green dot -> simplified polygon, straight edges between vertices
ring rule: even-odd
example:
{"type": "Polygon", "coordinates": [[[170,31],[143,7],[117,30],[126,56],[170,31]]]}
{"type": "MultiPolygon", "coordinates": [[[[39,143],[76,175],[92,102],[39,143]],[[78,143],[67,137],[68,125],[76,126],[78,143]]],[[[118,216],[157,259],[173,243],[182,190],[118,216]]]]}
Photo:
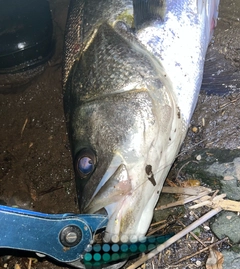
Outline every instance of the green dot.
{"type": "Polygon", "coordinates": [[[145,244],[140,244],[139,247],[139,251],[143,253],[144,252],[146,252],[147,248],[145,244]]]}
{"type": "Polygon", "coordinates": [[[86,253],[84,256],[84,260],[87,261],[91,261],[92,259],[92,254],[90,253],[86,253]]]}
{"type": "Polygon", "coordinates": [[[113,244],[112,247],[112,251],[114,252],[118,252],[119,250],[119,245],[117,244],[113,244]]]}
{"type": "Polygon", "coordinates": [[[110,245],[108,244],[103,244],[102,249],[104,252],[109,252],[110,250],[110,245]]]}
{"type": "Polygon", "coordinates": [[[150,244],[149,243],[148,248],[149,251],[155,248],[157,246],[154,244],[150,244]]]}
{"type": "Polygon", "coordinates": [[[120,259],[125,260],[123,259],[128,259],[128,253],[124,252],[122,253],[120,253],[120,259]]]}
{"type": "Polygon", "coordinates": [[[93,246],[93,250],[94,252],[98,252],[101,251],[101,245],[99,244],[97,244],[93,246]]]}
{"type": "Polygon", "coordinates": [[[165,242],[168,238],[167,236],[160,236],[156,238],[156,242],[159,244],[161,244],[165,242]]]}
{"type": "Polygon", "coordinates": [[[91,269],[92,267],[92,262],[88,262],[84,261],[84,265],[86,269],[89,269],[87,268],[91,269]]]}
{"type": "Polygon", "coordinates": [[[108,262],[111,258],[110,254],[106,253],[105,252],[102,256],[103,261],[108,262]]]}
{"type": "Polygon", "coordinates": [[[96,252],[93,256],[94,261],[100,261],[101,259],[101,254],[97,253],[96,252]]]}
{"type": "Polygon", "coordinates": [[[148,239],[148,243],[155,243],[156,242],[156,238],[155,237],[151,237],[149,238],[148,239]]]}
{"type": "Polygon", "coordinates": [[[130,251],[132,252],[136,252],[137,250],[138,249],[136,244],[131,244],[130,247],[130,251]]]}
{"type": "Polygon", "coordinates": [[[127,252],[128,250],[128,245],[126,244],[122,244],[121,247],[120,247],[122,252],[127,252]]]}
{"type": "Polygon", "coordinates": [[[118,253],[113,253],[112,256],[112,261],[115,261],[120,259],[120,257],[118,253]]]}
{"type": "Polygon", "coordinates": [[[101,268],[102,268],[101,262],[94,262],[89,269],[96,268],[96,269],[101,268]]]}

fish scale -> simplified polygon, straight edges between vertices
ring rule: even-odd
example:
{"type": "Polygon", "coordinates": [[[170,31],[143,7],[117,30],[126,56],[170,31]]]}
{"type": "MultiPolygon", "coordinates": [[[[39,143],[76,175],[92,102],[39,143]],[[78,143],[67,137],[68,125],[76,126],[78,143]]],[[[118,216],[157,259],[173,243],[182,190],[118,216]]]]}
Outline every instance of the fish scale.
{"type": "Polygon", "coordinates": [[[187,125],[188,126],[196,104],[202,81],[203,70],[206,52],[212,35],[212,20],[216,21],[219,1],[206,1],[204,5],[204,1],[168,1],[165,14],[164,22],[160,23],[155,21],[150,24],[145,28],[139,30],[137,34],[138,39],[156,58],[160,60],[165,69],[167,75],[170,79],[173,85],[173,90],[176,96],[180,111],[187,125]]]}

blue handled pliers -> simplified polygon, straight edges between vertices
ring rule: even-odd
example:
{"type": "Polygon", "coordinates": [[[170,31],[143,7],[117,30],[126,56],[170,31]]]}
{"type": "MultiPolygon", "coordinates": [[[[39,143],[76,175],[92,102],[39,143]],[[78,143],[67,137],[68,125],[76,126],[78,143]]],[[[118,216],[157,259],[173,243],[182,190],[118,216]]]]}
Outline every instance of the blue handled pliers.
{"type": "Polygon", "coordinates": [[[47,255],[60,262],[68,264],[77,268],[87,269],[92,268],[96,269],[110,266],[114,264],[114,268],[118,268],[122,264],[130,257],[142,252],[149,251],[158,245],[166,241],[172,234],[155,237],[148,237],[137,242],[98,244],[94,243],[94,235],[97,231],[105,228],[108,221],[108,216],[97,214],[48,214],[11,207],[0,205],[0,248],[5,248],[32,251],[41,256],[47,255]]]}
{"type": "Polygon", "coordinates": [[[107,216],[95,214],[91,215],[57,214],[47,214],[0,205],[0,248],[7,248],[30,251],[49,256],[58,261],[66,263],[78,268],[85,268],[84,264],[81,262],[88,246],[92,244],[94,233],[99,229],[105,228],[108,221],[107,216]]]}

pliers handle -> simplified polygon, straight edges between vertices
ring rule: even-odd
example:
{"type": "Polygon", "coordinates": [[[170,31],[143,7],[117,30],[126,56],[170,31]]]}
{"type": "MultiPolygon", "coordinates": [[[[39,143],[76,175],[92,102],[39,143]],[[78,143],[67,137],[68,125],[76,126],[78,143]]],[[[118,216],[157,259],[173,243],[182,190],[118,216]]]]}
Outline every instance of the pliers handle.
{"type": "Polygon", "coordinates": [[[95,214],[94,215],[58,214],[47,214],[11,207],[0,205],[0,221],[1,225],[0,234],[0,248],[8,248],[35,252],[49,256],[58,261],[73,265],[74,266],[80,268],[84,268],[86,267],[80,262],[88,246],[93,240],[93,234],[99,229],[105,228],[108,221],[107,216],[95,214]]]}

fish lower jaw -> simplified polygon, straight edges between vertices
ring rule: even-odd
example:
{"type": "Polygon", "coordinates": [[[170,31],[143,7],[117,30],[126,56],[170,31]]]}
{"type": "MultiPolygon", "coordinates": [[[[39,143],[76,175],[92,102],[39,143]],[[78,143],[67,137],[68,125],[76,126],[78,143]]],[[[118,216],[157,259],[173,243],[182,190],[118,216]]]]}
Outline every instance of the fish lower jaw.
{"type": "Polygon", "coordinates": [[[109,226],[110,228],[109,230],[107,226],[104,237],[104,239],[105,242],[120,242],[124,243],[134,241],[138,241],[142,239],[145,235],[151,221],[152,217],[151,217],[149,222],[145,225],[144,226],[146,227],[143,232],[143,225],[140,229],[136,227],[135,229],[135,225],[132,225],[128,230],[124,231],[121,229],[121,224],[125,223],[124,222],[124,216],[122,219],[118,218],[113,219],[114,223],[113,225],[110,220],[109,226]]]}
{"type": "MultiPolygon", "coordinates": [[[[143,238],[146,234],[151,222],[153,215],[153,209],[159,197],[158,193],[154,191],[153,195],[149,198],[148,202],[144,202],[142,198],[139,202],[136,197],[129,196],[118,202],[116,207],[114,211],[109,216],[109,220],[106,229],[104,237],[104,241],[109,242],[122,242],[137,241],[143,238]]],[[[104,208],[109,212],[108,206],[104,208]]]]}

